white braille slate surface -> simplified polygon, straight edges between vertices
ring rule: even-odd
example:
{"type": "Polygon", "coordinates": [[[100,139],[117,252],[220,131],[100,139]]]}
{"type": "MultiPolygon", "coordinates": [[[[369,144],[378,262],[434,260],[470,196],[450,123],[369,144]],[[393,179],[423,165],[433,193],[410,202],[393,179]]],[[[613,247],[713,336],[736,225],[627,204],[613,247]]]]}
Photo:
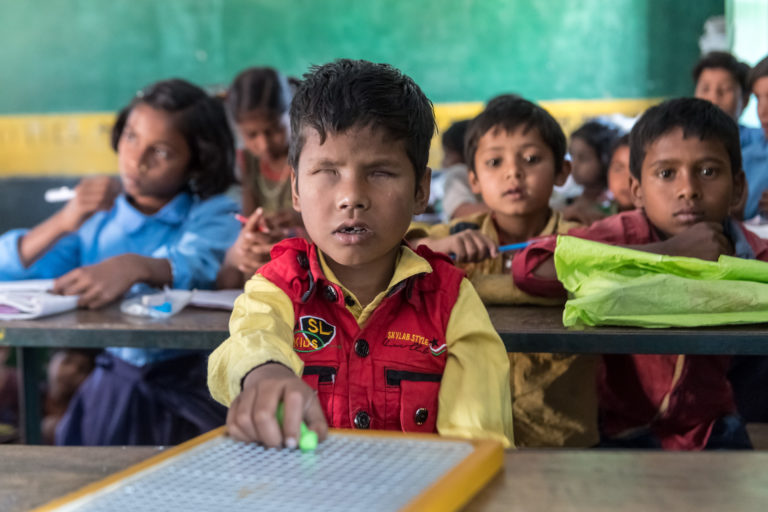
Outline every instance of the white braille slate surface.
{"type": "Polygon", "coordinates": [[[297,450],[266,449],[256,445],[237,442],[225,437],[217,437],[86,496],[55,509],[59,511],[117,512],[228,511],[319,511],[356,510],[366,512],[397,510],[405,505],[471,453],[474,447],[468,442],[420,440],[333,434],[312,453],[302,453],[297,450]]]}

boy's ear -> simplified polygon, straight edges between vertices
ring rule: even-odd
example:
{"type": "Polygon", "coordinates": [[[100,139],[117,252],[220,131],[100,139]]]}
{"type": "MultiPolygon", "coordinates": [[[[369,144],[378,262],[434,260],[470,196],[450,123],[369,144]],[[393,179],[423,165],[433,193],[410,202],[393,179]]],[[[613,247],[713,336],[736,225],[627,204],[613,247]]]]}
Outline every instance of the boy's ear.
{"type": "Polygon", "coordinates": [[[430,195],[431,175],[432,169],[427,166],[424,173],[421,178],[419,183],[417,183],[414,210],[414,214],[420,214],[425,212],[427,208],[430,195]]]}
{"type": "Polygon", "coordinates": [[[291,167],[290,176],[291,185],[292,205],[294,210],[301,213],[299,201],[298,187],[298,183],[296,171],[291,167]]]}
{"type": "Polygon", "coordinates": [[[555,176],[554,185],[557,186],[563,186],[567,180],[567,179],[571,172],[571,162],[568,160],[563,160],[561,171],[555,176]]]}
{"type": "Polygon", "coordinates": [[[477,175],[476,171],[468,168],[468,180],[471,190],[473,194],[477,195],[481,193],[481,189],[477,175]]]}
{"type": "Polygon", "coordinates": [[[639,180],[632,175],[631,174],[629,180],[630,193],[633,203],[636,208],[640,208],[644,207],[644,199],[641,184],[639,180]]]}
{"type": "Polygon", "coordinates": [[[733,179],[733,189],[731,201],[731,206],[741,205],[744,198],[743,196],[746,196],[746,181],[745,174],[743,170],[739,170],[733,179]]]}

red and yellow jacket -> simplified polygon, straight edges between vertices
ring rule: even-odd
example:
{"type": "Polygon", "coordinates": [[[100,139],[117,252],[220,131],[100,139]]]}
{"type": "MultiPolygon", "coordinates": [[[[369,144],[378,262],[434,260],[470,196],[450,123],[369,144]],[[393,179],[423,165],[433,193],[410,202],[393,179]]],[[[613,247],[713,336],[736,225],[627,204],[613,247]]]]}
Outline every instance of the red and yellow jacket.
{"type": "Polygon", "coordinates": [[[230,337],[213,353],[209,362],[209,386],[214,397],[226,405],[239,393],[241,380],[253,366],[272,360],[288,365],[317,391],[330,426],[342,428],[366,428],[438,433],[468,437],[492,437],[510,445],[512,430],[506,351],[472,286],[449,261],[423,247],[417,254],[403,246],[390,285],[365,308],[333,276],[316,247],[299,238],[277,244],[272,258],[246,286],[246,293],[238,299],[230,324],[230,337]]]}

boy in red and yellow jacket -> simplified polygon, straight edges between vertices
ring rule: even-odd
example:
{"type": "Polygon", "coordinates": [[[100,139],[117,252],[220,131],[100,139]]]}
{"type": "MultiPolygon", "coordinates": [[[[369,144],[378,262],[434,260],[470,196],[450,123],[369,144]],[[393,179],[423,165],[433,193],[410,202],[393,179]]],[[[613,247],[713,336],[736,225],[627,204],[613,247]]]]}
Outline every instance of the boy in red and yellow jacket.
{"type": "Polygon", "coordinates": [[[294,239],[277,244],[270,261],[246,285],[245,293],[237,300],[230,324],[230,337],[212,355],[209,362],[209,387],[214,398],[231,407],[226,423],[233,438],[295,448],[302,419],[323,438],[328,427],[434,432],[446,435],[494,438],[509,446],[513,437],[509,389],[509,366],[503,345],[473,287],[447,259],[423,248],[415,252],[401,242],[414,213],[423,212],[428,200],[430,172],[426,165],[434,121],[430,102],[412,80],[390,66],[361,61],[340,60],[314,69],[302,83],[291,106],[291,158],[294,208],[301,213],[312,243],[294,239]],[[281,429],[274,417],[280,401],[285,404],[285,420],[281,429]]]}

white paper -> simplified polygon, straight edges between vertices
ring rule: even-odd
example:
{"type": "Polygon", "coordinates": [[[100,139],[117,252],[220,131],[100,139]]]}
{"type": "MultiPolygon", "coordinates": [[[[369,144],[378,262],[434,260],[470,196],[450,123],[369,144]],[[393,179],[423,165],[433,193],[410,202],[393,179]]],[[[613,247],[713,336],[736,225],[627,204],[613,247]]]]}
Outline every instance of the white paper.
{"type": "Polygon", "coordinates": [[[0,320],[27,320],[56,314],[72,310],[77,307],[78,296],[68,296],[56,295],[42,291],[11,291],[0,291],[0,320]]]}
{"type": "Polygon", "coordinates": [[[204,308],[219,309],[231,311],[234,307],[234,303],[237,297],[243,293],[243,289],[227,289],[223,290],[194,290],[190,304],[194,306],[204,308]]]}
{"type": "Polygon", "coordinates": [[[0,292],[20,291],[29,292],[45,292],[51,290],[54,284],[54,279],[39,279],[37,280],[0,281],[0,292]]]}

